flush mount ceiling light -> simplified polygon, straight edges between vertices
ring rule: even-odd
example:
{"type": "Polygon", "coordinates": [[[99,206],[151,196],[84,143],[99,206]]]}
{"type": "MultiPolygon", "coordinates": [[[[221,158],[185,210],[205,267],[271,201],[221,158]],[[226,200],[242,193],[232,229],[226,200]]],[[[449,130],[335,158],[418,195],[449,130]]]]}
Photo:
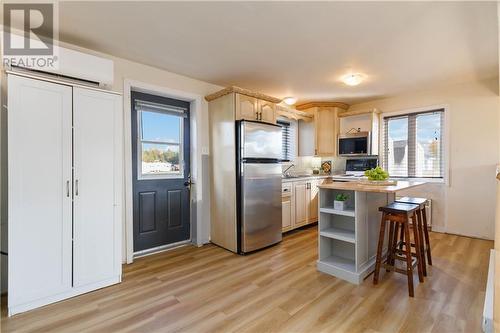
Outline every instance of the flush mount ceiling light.
{"type": "Polygon", "coordinates": [[[293,105],[297,102],[297,98],[293,97],[285,97],[283,100],[284,103],[288,105],[293,105]]]}
{"type": "Polygon", "coordinates": [[[360,73],[352,73],[344,76],[342,78],[343,83],[350,86],[355,86],[360,84],[364,79],[364,75],[360,73]]]}

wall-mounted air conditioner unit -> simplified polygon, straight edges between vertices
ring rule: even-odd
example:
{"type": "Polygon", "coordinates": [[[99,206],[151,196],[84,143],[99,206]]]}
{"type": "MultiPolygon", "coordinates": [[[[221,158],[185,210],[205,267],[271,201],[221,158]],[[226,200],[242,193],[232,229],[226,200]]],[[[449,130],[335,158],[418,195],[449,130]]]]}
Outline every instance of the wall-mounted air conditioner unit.
{"type": "MultiPolygon", "coordinates": [[[[48,67],[38,68],[32,68],[30,62],[17,62],[11,69],[19,68],[61,76],[71,79],[84,80],[104,88],[111,88],[114,80],[114,68],[112,60],[54,45],[54,54],[57,58],[57,65],[52,68],[48,67]]],[[[11,34],[12,42],[19,44],[24,42],[24,37],[15,34],[11,34]]],[[[30,43],[40,43],[40,41],[34,41],[30,40],[30,43]]]]}

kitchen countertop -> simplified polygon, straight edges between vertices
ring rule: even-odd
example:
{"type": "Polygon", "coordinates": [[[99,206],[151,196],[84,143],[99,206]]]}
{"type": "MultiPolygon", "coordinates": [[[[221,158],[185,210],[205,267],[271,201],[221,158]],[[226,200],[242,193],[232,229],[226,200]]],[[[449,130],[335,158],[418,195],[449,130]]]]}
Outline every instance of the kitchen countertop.
{"type": "Polygon", "coordinates": [[[287,182],[300,181],[312,179],[330,179],[335,176],[333,175],[320,175],[322,174],[317,175],[311,174],[313,175],[307,175],[292,177],[286,177],[282,178],[282,182],[287,182]]]}
{"type": "Polygon", "coordinates": [[[396,185],[385,186],[375,185],[370,185],[362,184],[356,181],[349,182],[333,182],[317,186],[322,189],[330,189],[349,190],[363,192],[391,193],[394,193],[398,191],[418,186],[425,184],[425,182],[407,181],[398,181],[396,185]]]}

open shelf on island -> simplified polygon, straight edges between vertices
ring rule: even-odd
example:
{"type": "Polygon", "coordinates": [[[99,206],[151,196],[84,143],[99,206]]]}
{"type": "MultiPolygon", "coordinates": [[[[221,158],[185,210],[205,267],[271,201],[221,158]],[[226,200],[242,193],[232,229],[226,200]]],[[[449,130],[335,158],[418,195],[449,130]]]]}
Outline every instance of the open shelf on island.
{"type": "Polygon", "coordinates": [[[340,256],[334,255],[332,255],[318,261],[321,262],[319,263],[336,267],[336,268],[351,272],[355,272],[356,270],[355,263],[354,259],[348,259],[340,256]]]}
{"type": "Polygon", "coordinates": [[[355,211],[352,209],[340,210],[336,210],[332,207],[321,207],[320,210],[320,212],[332,214],[339,215],[354,217],[355,217],[355,211]]]}
{"type": "Polygon", "coordinates": [[[331,227],[320,231],[320,235],[326,237],[335,239],[352,243],[355,243],[355,234],[354,230],[349,230],[341,228],[331,227]]]}

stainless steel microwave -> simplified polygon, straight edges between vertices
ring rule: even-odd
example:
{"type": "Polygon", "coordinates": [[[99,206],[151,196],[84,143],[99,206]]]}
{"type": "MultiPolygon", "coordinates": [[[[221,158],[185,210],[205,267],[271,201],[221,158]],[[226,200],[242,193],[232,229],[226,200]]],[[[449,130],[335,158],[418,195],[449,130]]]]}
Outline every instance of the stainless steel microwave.
{"type": "Polygon", "coordinates": [[[364,156],[372,154],[371,147],[371,132],[356,132],[358,133],[343,134],[339,135],[338,142],[338,156],[364,156]]]}

